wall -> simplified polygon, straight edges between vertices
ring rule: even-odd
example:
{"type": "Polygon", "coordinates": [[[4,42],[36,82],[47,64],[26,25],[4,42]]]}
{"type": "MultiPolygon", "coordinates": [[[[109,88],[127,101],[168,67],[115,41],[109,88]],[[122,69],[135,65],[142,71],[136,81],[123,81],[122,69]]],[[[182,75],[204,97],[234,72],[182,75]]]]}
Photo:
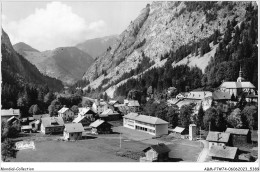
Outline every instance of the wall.
{"type": "Polygon", "coordinates": [[[135,121],[130,119],[124,118],[123,121],[123,126],[131,129],[135,129],[135,121]]]}
{"type": "Polygon", "coordinates": [[[211,147],[212,146],[214,145],[215,146],[225,146],[227,144],[223,143],[211,142],[209,142],[209,150],[211,147]]]}
{"type": "Polygon", "coordinates": [[[156,131],[154,132],[156,132],[156,136],[165,135],[163,134],[168,134],[168,124],[160,124],[158,125],[157,123],[156,127],[156,131]]]}

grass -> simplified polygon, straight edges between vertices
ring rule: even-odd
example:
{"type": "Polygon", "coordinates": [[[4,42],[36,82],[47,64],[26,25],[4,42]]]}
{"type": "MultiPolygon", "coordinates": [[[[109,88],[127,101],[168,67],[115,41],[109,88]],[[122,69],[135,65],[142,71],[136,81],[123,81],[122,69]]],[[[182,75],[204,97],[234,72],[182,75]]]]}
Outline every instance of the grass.
{"type": "Polygon", "coordinates": [[[119,154],[127,154],[124,152],[140,152],[148,146],[144,143],[128,140],[124,142],[125,138],[122,139],[122,148],[119,147],[120,143],[119,138],[113,138],[111,137],[105,138],[97,138],[72,142],[67,142],[55,140],[45,141],[35,141],[36,150],[22,150],[17,153],[17,158],[10,161],[19,162],[133,162],[138,160],[136,160],[126,156],[119,156],[119,154]]]}

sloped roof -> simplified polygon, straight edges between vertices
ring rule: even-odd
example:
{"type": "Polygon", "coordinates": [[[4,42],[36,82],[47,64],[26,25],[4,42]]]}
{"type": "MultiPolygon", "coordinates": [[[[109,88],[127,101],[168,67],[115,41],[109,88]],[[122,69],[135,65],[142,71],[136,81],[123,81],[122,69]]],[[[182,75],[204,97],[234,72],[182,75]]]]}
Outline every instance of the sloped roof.
{"type": "Polygon", "coordinates": [[[122,117],[126,118],[131,119],[138,121],[147,123],[152,124],[167,124],[169,123],[159,118],[145,115],[140,115],[136,113],[130,113],[122,117]]]}
{"type": "Polygon", "coordinates": [[[220,91],[214,91],[212,94],[213,101],[214,100],[230,100],[231,99],[231,95],[229,93],[220,91]]]}
{"type": "Polygon", "coordinates": [[[8,117],[7,122],[8,122],[14,119],[17,120],[19,120],[17,117],[13,116],[9,118],[8,117]]]}
{"type": "Polygon", "coordinates": [[[237,153],[238,148],[237,147],[221,146],[214,146],[213,144],[209,150],[209,154],[207,155],[220,158],[233,159],[234,159],[237,153]]]}
{"type": "Polygon", "coordinates": [[[212,96],[212,92],[208,91],[193,91],[189,92],[189,93],[186,97],[186,99],[191,99],[200,100],[210,96],[212,96]]]}
{"type": "Polygon", "coordinates": [[[63,126],[64,125],[64,121],[63,121],[62,117],[44,117],[46,118],[42,118],[42,125],[45,127],[50,127],[59,126],[63,126]],[[50,123],[54,123],[56,122],[59,124],[57,125],[53,125],[50,123]]]}
{"type": "Polygon", "coordinates": [[[106,124],[113,126],[111,124],[104,121],[104,120],[99,119],[90,124],[90,127],[94,127],[95,128],[99,126],[104,123],[108,123],[106,124]]]}
{"type": "Polygon", "coordinates": [[[164,143],[160,143],[156,145],[151,145],[151,146],[143,150],[143,152],[146,152],[150,150],[151,149],[152,149],[159,154],[166,153],[171,151],[164,143]]]}
{"type": "Polygon", "coordinates": [[[11,109],[2,109],[1,112],[1,116],[19,116],[20,114],[20,109],[15,109],[9,108],[11,109]]]}
{"type": "Polygon", "coordinates": [[[248,135],[249,131],[249,129],[241,129],[231,128],[227,128],[225,132],[227,133],[241,135],[248,135]]]}
{"type": "Polygon", "coordinates": [[[244,82],[223,82],[220,86],[220,88],[231,88],[229,89],[234,88],[255,88],[255,87],[252,83],[247,81],[242,81],[244,82]]]}
{"type": "Polygon", "coordinates": [[[73,123],[78,123],[86,117],[84,116],[78,115],[78,117],[73,120],[73,123]]]}
{"type": "Polygon", "coordinates": [[[37,120],[40,120],[41,118],[50,117],[50,115],[48,114],[42,114],[40,115],[33,115],[33,118],[37,120]]]}
{"type": "Polygon", "coordinates": [[[70,109],[68,108],[64,107],[62,108],[57,112],[60,113],[64,113],[68,110],[70,109]]]}
{"type": "Polygon", "coordinates": [[[108,103],[108,104],[113,105],[116,103],[118,103],[118,101],[116,100],[110,100],[108,103]]]}
{"type": "Polygon", "coordinates": [[[179,126],[175,127],[172,131],[179,133],[182,133],[185,129],[186,128],[178,127],[179,126]]]}
{"type": "Polygon", "coordinates": [[[140,105],[138,101],[136,100],[129,100],[128,105],[130,107],[139,107],[140,105]]]}
{"type": "Polygon", "coordinates": [[[208,141],[215,142],[227,143],[228,142],[230,137],[230,133],[216,132],[210,131],[207,136],[206,140],[208,141]]]}
{"type": "Polygon", "coordinates": [[[65,128],[66,132],[70,133],[77,132],[83,132],[84,130],[84,129],[81,123],[71,123],[69,124],[65,124],[65,128]]]}
{"type": "Polygon", "coordinates": [[[177,104],[180,100],[180,99],[173,98],[168,100],[167,101],[168,104],[173,104],[173,105],[177,104]]]}
{"type": "Polygon", "coordinates": [[[106,110],[102,112],[100,116],[106,116],[120,114],[116,112],[115,111],[114,113],[112,109],[106,109],[106,110]]]}
{"type": "Polygon", "coordinates": [[[78,115],[81,116],[79,115],[84,115],[89,112],[92,113],[90,112],[94,113],[93,109],[92,111],[91,108],[87,107],[88,108],[83,108],[80,110],[78,115]]]}
{"type": "Polygon", "coordinates": [[[192,103],[197,103],[201,101],[199,100],[185,99],[184,100],[177,102],[176,106],[177,105],[180,109],[183,105],[188,105],[192,103]]]}
{"type": "Polygon", "coordinates": [[[26,126],[21,126],[21,129],[32,129],[32,126],[28,125],[24,125],[26,126]]]}

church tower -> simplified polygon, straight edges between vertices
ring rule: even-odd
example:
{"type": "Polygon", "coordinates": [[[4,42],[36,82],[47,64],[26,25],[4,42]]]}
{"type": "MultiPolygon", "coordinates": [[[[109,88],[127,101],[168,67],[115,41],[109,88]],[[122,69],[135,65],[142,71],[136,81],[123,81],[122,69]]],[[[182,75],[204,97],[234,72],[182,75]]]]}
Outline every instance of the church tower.
{"type": "Polygon", "coordinates": [[[244,82],[246,80],[242,77],[243,73],[240,65],[239,77],[237,78],[237,82],[244,82]]]}

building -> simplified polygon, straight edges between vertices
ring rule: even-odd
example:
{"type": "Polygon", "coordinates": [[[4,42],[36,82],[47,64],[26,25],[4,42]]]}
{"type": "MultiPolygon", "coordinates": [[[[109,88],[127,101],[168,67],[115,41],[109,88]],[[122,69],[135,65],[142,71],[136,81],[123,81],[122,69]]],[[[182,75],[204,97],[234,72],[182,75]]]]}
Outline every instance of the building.
{"type": "Polygon", "coordinates": [[[26,125],[21,127],[21,132],[27,133],[31,133],[32,131],[32,127],[30,125],[26,125]]]}
{"type": "Polygon", "coordinates": [[[130,112],[138,112],[140,109],[140,105],[138,101],[136,100],[129,100],[127,105],[129,109],[130,112]]]}
{"type": "Polygon", "coordinates": [[[84,131],[84,129],[81,123],[71,123],[69,124],[65,124],[63,135],[64,136],[64,140],[78,140],[82,139],[82,134],[84,131]]]}
{"type": "Polygon", "coordinates": [[[20,122],[19,118],[18,118],[14,116],[11,117],[6,120],[8,124],[14,125],[18,125],[20,122]]]}
{"type": "Polygon", "coordinates": [[[108,104],[106,102],[98,100],[95,100],[95,101],[92,106],[92,109],[95,113],[100,114],[107,109],[108,109],[108,104]]]}
{"type": "Polygon", "coordinates": [[[62,108],[58,111],[58,117],[62,117],[64,121],[68,121],[73,119],[74,117],[74,112],[69,109],[69,108],[64,107],[62,108]]]}
{"type": "Polygon", "coordinates": [[[78,114],[78,116],[84,116],[89,119],[91,120],[89,121],[93,121],[91,122],[95,121],[95,117],[96,113],[92,110],[90,110],[92,109],[88,107],[86,108],[81,108],[81,109],[78,114]]]}
{"type": "Polygon", "coordinates": [[[1,112],[1,118],[2,122],[4,120],[6,120],[13,116],[19,118],[20,116],[20,110],[19,109],[15,109],[9,108],[11,109],[2,109],[1,112]]]}
{"type": "Polygon", "coordinates": [[[29,124],[31,127],[33,131],[41,130],[40,129],[41,124],[40,120],[35,120],[29,123],[29,124]]]}
{"type": "Polygon", "coordinates": [[[36,120],[41,120],[41,119],[46,117],[50,117],[50,115],[48,114],[43,114],[39,115],[33,115],[33,119],[36,120]]]}
{"type": "Polygon", "coordinates": [[[213,145],[209,151],[208,156],[209,156],[213,159],[211,160],[225,161],[232,162],[236,162],[238,159],[238,148],[236,147],[223,146],[219,146],[213,145]]]}
{"type": "Polygon", "coordinates": [[[64,122],[62,117],[47,117],[40,119],[42,120],[41,127],[41,132],[45,134],[50,134],[63,133],[64,127],[64,122]]]}
{"type": "Polygon", "coordinates": [[[182,92],[176,95],[176,99],[180,99],[181,100],[187,97],[189,93],[187,92],[182,92]]]}
{"type": "Polygon", "coordinates": [[[189,140],[197,140],[196,129],[196,125],[194,124],[190,124],[189,127],[189,140]]]}
{"type": "Polygon", "coordinates": [[[99,120],[97,120],[94,122],[90,124],[91,129],[92,128],[91,132],[94,134],[108,134],[112,132],[112,125],[109,123],[103,120],[97,119],[99,120]]]}
{"type": "Polygon", "coordinates": [[[73,123],[80,123],[85,127],[90,125],[91,123],[92,122],[93,122],[91,119],[86,116],[82,116],[80,115],[71,122],[73,123]]]}
{"type": "Polygon", "coordinates": [[[230,133],[217,132],[209,131],[209,132],[206,139],[209,143],[209,148],[211,148],[213,146],[226,146],[230,145],[230,133]]]}
{"type": "Polygon", "coordinates": [[[122,117],[121,116],[118,112],[114,112],[112,109],[108,109],[104,111],[99,115],[100,118],[106,121],[113,121],[118,120],[122,117]]]}
{"type": "Polygon", "coordinates": [[[248,93],[254,93],[255,87],[251,82],[245,80],[242,76],[243,75],[241,67],[240,66],[239,77],[237,78],[237,82],[223,82],[220,86],[219,88],[221,91],[229,93],[231,96],[234,95],[236,97],[240,95],[245,92],[248,93]]]}
{"type": "Polygon", "coordinates": [[[168,122],[165,121],[159,118],[145,115],[140,115],[136,113],[130,113],[124,116],[123,117],[123,126],[128,128],[140,131],[145,132],[152,135],[159,136],[163,135],[168,134],[168,122]]]}
{"type": "Polygon", "coordinates": [[[231,141],[232,146],[238,147],[242,145],[244,145],[251,142],[251,133],[249,129],[239,129],[231,128],[227,128],[225,132],[228,133],[230,133],[231,141]]]}
{"type": "Polygon", "coordinates": [[[175,135],[174,136],[174,137],[179,138],[184,138],[184,135],[187,134],[187,130],[185,128],[181,127],[177,127],[179,126],[175,127],[174,129],[168,129],[169,132],[175,135]]]}
{"type": "Polygon", "coordinates": [[[167,162],[169,158],[169,153],[171,150],[163,143],[158,143],[157,145],[153,145],[143,150],[144,154],[145,152],[145,157],[141,157],[140,160],[140,162],[167,162]]]}

